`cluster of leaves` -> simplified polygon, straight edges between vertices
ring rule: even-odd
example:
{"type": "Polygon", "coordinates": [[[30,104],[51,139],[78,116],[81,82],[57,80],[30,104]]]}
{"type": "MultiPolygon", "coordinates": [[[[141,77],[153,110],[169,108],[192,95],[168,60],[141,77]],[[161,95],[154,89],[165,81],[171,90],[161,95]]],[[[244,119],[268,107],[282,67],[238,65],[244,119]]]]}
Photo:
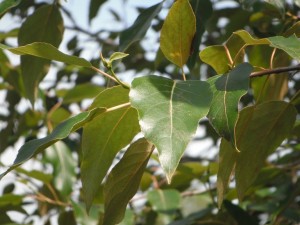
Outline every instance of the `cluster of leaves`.
{"type": "MultiPolygon", "coordinates": [[[[218,7],[219,1],[213,3],[209,0],[178,0],[174,2],[161,2],[142,10],[133,25],[122,31],[108,31],[110,37],[103,39],[100,32],[92,33],[80,27],[62,2],[35,3],[35,1],[16,1],[4,0],[0,5],[0,13],[24,19],[20,27],[0,34],[1,89],[5,90],[8,115],[1,115],[0,119],[6,125],[0,132],[0,152],[4,151],[25,136],[26,142],[19,150],[14,163],[0,177],[13,171],[18,182],[30,189],[27,193],[15,194],[13,183],[6,186],[0,199],[1,224],[12,223],[12,219],[7,215],[7,211],[17,211],[25,215],[24,224],[32,224],[36,215],[47,218],[45,224],[51,224],[52,213],[58,214],[59,224],[181,224],[258,224],[266,220],[273,224],[291,224],[300,221],[299,206],[300,184],[299,180],[300,138],[299,127],[300,80],[296,73],[291,76],[290,72],[300,70],[300,66],[295,64],[300,60],[300,42],[297,37],[300,33],[297,0],[290,5],[274,1],[242,1],[240,5],[233,1],[233,7],[218,7]],[[219,156],[209,160],[185,157],[184,153],[199,127],[199,120],[201,128],[206,130],[206,138],[213,138],[215,146],[220,138],[219,156]],[[88,60],[80,57],[83,50],[76,35],[66,44],[70,53],[66,54],[59,50],[65,28],[84,33],[95,41],[101,49],[101,56],[88,60]],[[149,50],[140,43],[150,28],[159,34],[159,48],[154,61],[147,59],[146,54],[149,50]],[[50,67],[56,68],[56,80],[45,90],[39,85],[48,73],[50,67]],[[131,69],[144,76],[134,78],[130,85],[120,79],[118,74],[131,69]],[[33,196],[39,203],[36,211],[31,214],[24,210],[29,203],[26,198],[33,196]],[[29,170],[19,166],[30,159],[38,162],[43,169],[29,170]],[[22,112],[15,109],[25,97],[33,106],[22,112]],[[8,57],[9,52],[20,56],[20,65],[14,67],[8,57]],[[74,88],[66,90],[58,87],[63,80],[74,84],[74,88]],[[49,132],[44,138],[36,139],[45,126],[49,132]],[[64,26],[64,15],[74,23],[72,27],[64,26]],[[103,75],[102,85],[94,84],[93,78],[103,75]],[[17,38],[18,46],[9,46],[9,38],[17,38]],[[82,110],[71,117],[74,104],[82,110]],[[83,104],[86,99],[94,99],[87,109],[83,104]],[[161,10],[167,10],[167,18],[162,18],[161,10]],[[101,62],[105,67],[99,70],[101,62]],[[199,52],[201,45],[206,47],[199,52]],[[233,204],[237,199],[240,204],[233,204]],[[52,173],[46,172],[49,167],[52,173]]],[[[95,19],[98,11],[106,1],[90,0],[89,21],[95,19]]],[[[117,21],[122,21],[116,12],[112,11],[117,21]]]]}

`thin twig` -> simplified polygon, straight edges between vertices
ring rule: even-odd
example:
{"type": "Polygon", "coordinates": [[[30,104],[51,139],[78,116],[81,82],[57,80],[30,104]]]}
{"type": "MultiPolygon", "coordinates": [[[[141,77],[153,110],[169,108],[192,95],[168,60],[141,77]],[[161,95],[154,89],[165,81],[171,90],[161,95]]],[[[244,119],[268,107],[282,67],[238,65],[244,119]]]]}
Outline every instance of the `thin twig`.
{"type": "Polygon", "coordinates": [[[295,66],[286,67],[282,67],[273,69],[268,69],[261,71],[254,72],[250,74],[250,77],[258,77],[266,75],[282,73],[285,72],[296,71],[300,70],[300,64],[299,64],[295,66]]]}
{"type": "Polygon", "coordinates": [[[116,82],[117,83],[119,82],[112,76],[107,73],[106,73],[103,71],[93,66],[91,68],[98,73],[101,74],[106,77],[116,82]]]}

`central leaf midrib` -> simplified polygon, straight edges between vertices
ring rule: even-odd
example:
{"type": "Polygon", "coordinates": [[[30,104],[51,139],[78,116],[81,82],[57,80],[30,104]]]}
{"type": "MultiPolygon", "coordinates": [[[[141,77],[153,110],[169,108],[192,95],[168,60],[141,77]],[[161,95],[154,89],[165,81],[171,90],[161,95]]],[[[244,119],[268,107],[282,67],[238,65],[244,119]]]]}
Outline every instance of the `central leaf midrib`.
{"type": "Polygon", "coordinates": [[[176,81],[173,82],[175,83],[173,83],[170,95],[169,107],[170,121],[170,136],[169,134],[170,140],[170,145],[171,149],[173,148],[172,144],[173,128],[173,100],[174,92],[176,85],[176,81]]]}

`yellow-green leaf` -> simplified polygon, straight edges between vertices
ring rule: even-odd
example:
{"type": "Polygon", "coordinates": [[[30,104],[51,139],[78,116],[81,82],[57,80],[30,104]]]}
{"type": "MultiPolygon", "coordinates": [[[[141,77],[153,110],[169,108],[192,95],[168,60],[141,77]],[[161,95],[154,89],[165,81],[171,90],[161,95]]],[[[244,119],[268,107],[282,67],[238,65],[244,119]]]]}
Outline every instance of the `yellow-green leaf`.
{"type": "Polygon", "coordinates": [[[194,13],[192,8],[188,0],[177,0],[173,5],[170,10],[164,23],[161,31],[160,42],[160,47],[163,53],[168,60],[180,67],[182,67],[187,61],[190,55],[192,42],[196,31],[196,21],[194,13]]]}

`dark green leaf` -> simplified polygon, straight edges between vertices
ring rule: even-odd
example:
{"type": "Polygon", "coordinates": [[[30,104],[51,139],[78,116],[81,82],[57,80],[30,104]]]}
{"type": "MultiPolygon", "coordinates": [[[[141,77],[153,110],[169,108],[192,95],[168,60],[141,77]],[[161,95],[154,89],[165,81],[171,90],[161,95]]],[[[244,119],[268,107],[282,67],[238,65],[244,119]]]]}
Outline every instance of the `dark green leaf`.
{"type": "Polygon", "coordinates": [[[155,144],[158,150],[160,162],[169,182],[175,171],[181,157],[187,145],[193,136],[197,128],[199,120],[207,114],[212,97],[208,83],[200,81],[175,81],[167,78],[155,76],[147,76],[134,79],[130,93],[130,99],[133,107],[137,109],[139,113],[139,120],[142,131],[148,140],[155,144]]]}
{"type": "Polygon", "coordinates": [[[20,0],[3,0],[0,4],[0,16],[1,16],[7,11],[11,8],[16,6],[22,1],[20,0]]]}
{"type": "Polygon", "coordinates": [[[222,204],[224,195],[225,195],[233,170],[236,163],[236,159],[238,155],[238,152],[233,148],[231,143],[226,140],[226,139],[222,138],[220,146],[219,159],[219,167],[217,177],[217,182],[218,202],[218,207],[220,208],[222,204]]]}
{"type": "Polygon", "coordinates": [[[91,22],[93,18],[95,18],[96,17],[99,10],[102,4],[106,2],[106,0],[92,0],[90,1],[89,10],[89,22],[91,22]]]}
{"type": "Polygon", "coordinates": [[[242,199],[245,193],[257,176],[259,171],[263,166],[268,155],[274,151],[290,133],[293,127],[297,113],[294,106],[282,101],[272,101],[264,103],[258,105],[245,108],[241,111],[238,122],[236,126],[236,134],[237,148],[241,151],[237,158],[236,169],[236,182],[239,199],[242,199]]]}
{"type": "Polygon", "coordinates": [[[201,0],[203,1],[195,0],[191,0],[190,3],[193,9],[194,13],[196,17],[196,33],[194,38],[193,39],[191,51],[191,55],[189,59],[187,64],[191,70],[194,66],[198,57],[200,44],[201,42],[202,36],[205,31],[205,27],[206,23],[211,16],[213,11],[212,4],[210,0],[201,0]]]}
{"type": "Polygon", "coordinates": [[[237,66],[227,74],[212,77],[208,81],[210,84],[214,95],[211,106],[210,105],[210,110],[207,116],[215,129],[220,136],[223,137],[229,141],[235,146],[234,130],[238,117],[238,104],[242,96],[246,94],[249,86],[250,74],[252,70],[252,66],[248,63],[244,63],[237,66]]]}
{"type": "Polygon", "coordinates": [[[176,190],[174,189],[160,190],[156,189],[158,190],[153,190],[148,192],[147,194],[147,198],[150,203],[152,206],[153,210],[158,211],[165,212],[175,210],[179,208],[181,199],[180,193],[176,190]]]}
{"type": "Polygon", "coordinates": [[[154,18],[160,11],[162,7],[163,2],[161,2],[143,11],[137,18],[132,26],[125,30],[120,34],[120,41],[119,50],[123,52],[124,51],[133,43],[142,39],[145,35],[151,24],[151,22],[154,18]]]}
{"type": "Polygon", "coordinates": [[[13,165],[5,172],[1,174],[0,179],[4,176],[9,172],[35,155],[48,147],[56,142],[65,138],[72,132],[82,127],[86,123],[91,120],[95,117],[102,113],[106,111],[104,108],[96,108],[90,111],[81,113],[65,121],[60,124],[54,129],[52,133],[45,137],[40,139],[32,140],[26,143],[21,147],[15,160],[13,165]]]}
{"type": "Polygon", "coordinates": [[[192,8],[188,0],[177,0],[173,5],[170,10],[166,18],[161,31],[160,42],[160,47],[163,53],[168,60],[180,67],[182,67],[187,61],[190,55],[191,51],[192,43],[196,30],[196,19],[192,8]]]}
{"type": "Polygon", "coordinates": [[[125,104],[123,108],[107,112],[95,118],[92,122],[85,125],[83,130],[82,145],[81,179],[82,179],[85,202],[87,206],[87,209],[89,209],[98,190],[102,181],[111,165],[117,153],[123,148],[130,143],[133,138],[140,130],[138,122],[137,111],[129,106],[128,90],[119,86],[113,88],[107,89],[99,94],[94,101],[91,108],[98,107],[106,107],[108,108],[120,105],[125,104]]]}
{"type": "Polygon", "coordinates": [[[75,56],[71,56],[63,53],[61,52],[51,44],[40,42],[37,42],[23,46],[12,48],[2,44],[0,44],[0,48],[8,50],[13,53],[19,55],[25,55],[25,54],[34,56],[46,59],[54,60],[78,66],[87,67],[92,67],[91,63],[84,59],[75,56]]]}
{"type": "Polygon", "coordinates": [[[143,173],[154,147],[153,145],[143,138],[133,143],[126,152],[122,159],[120,161],[113,169],[109,175],[106,183],[104,187],[105,205],[105,211],[104,215],[103,224],[108,225],[114,225],[122,221],[126,210],[126,207],[129,201],[135,194],[138,189],[143,173]]]}
{"type": "MultiPolygon", "coordinates": [[[[18,37],[18,41],[19,45],[26,45],[35,42],[46,42],[55,46],[57,48],[62,40],[64,28],[63,24],[63,20],[59,10],[57,6],[54,4],[52,5],[45,5],[37,9],[33,14],[28,17],[22,25],[19,31],[18,37]]],[[[31,56],[21,56],[21,68],[24,85],[27,98],[31,101],[32,106],[34,102],[37,95],[37,90],[39,82],[42,80],[47,73],[50,65],[50,61],[43,59],[35,58],[31,56]]]]}
{"type": "Polygon", "coordinates": [[[230,201],[224,201],[224,205],[227,211],[229,212],[239,225],[257,225],[259,224],[256,218],[252,216],[251,216],[244,210],[240,207],[231,203],[230,201]]]}

